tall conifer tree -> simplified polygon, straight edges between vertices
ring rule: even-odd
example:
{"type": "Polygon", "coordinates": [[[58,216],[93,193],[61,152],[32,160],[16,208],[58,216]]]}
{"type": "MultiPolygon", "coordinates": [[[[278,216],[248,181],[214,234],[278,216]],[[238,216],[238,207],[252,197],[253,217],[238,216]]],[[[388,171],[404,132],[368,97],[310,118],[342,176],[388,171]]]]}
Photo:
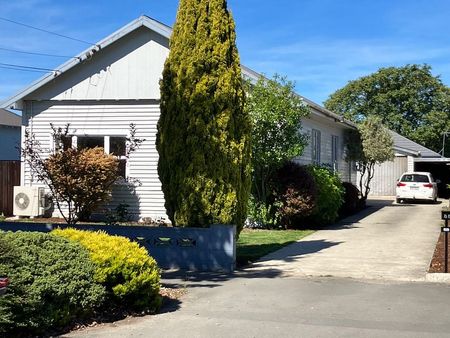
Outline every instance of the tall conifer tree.
{"type": "Polygon", "coordinates": [[[227,0],[180,0],[177,17],[170,43],[170,53],[165,65],[161,82],[161,116],[158,124],[157,147],[159,154],[158,171],[164,193],[166,210],[173,224],[180,226],[196,226],[205,227],[216,223],[237,225],[239,232],[245,220],[250,186],[250,145],[251,125],[249,117],[244,111],[244,94],[239,57],[235,41],[235,26],[233,18],[227,8],[227,0]]]}

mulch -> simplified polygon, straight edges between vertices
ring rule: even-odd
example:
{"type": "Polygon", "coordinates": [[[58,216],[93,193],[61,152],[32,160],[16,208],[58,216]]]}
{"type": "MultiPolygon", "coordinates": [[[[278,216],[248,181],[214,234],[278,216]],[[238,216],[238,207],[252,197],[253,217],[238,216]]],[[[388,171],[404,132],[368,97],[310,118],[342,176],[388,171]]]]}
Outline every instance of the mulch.
{"type": "MultiPolygon", "coordinates": [[[[445,247],[444,242],[444,235],[445,234],[441,233],[437,242],[433,257],[430,265],[429,272],[432,273],[444,273],[444,267],[445,269],[444,261],[445,263],[444,255],[444,251],[445,247]]],[[[450,271],[450,258],[448,261],[448,267],[450,271]]],[[[450,243],[450,237],[449,239],[449,245],[450,243]]],[[[449,246],[449,251],[450,249],[450,244],[449,246]]],[[[449,252],[449,257],[450,255],[450,250],[449,252]]]]}
{"type": "MultiPolygon", "coordinates": [[[[145,311],[138,312],[130,311],[125,308],[115,308],[98,314],[93,318],[89,318],[83,321],[72,324],[64,329],[53,332],[49,332],[47,336],[53,336],[72,331],[79,331],[91,327],[95,327],[121,320],[128,319],[150,315],[154,315],[155,313],[145,311]]],[[[181,303],[181,300],[188,291],[184,288],[180,288],[160,287],[160,295],[162,298],[162,305],[160,311],[156,313],[163,313],[171,310],[175,304],[181,303]]]]}

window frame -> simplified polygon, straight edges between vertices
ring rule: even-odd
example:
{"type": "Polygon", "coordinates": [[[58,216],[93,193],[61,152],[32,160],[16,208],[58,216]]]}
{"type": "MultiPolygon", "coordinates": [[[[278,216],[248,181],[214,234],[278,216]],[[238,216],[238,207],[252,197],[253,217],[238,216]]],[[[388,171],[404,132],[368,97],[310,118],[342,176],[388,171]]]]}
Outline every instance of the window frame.
{"type": "Polygon", "coordinates": [[[332,149],[331,150],[331,160],[333,168],[333,169],[336,173],[339,169],[339,136],[337,135],[330,135],[332,136],[331,145],[332,149]]]}
{"type": "MultiPolygon", "coordinates": [[[[71,148],[78,149],[78,138],[83,137],[103,137],[104,141],[104,154],[111,154],[111,146],[110,141],[111,143],[111,137],[124,138],[125,140],[125,150],[128,146],[127,135],[121,134],[104,134],[88,133],[90,134],[82,133],[77,133],[73,134],[69,134],[65,136],[71,137],[71,148]]],[[[126,155],[126,150],[125,151],[125,155],[119,155],[121,156],[114,155],[118,161],[125,161],[125,177],[120,177],[125,181],[129,175],[129,156],[126,155]]],[[[53,142],[53,152],[56,151],[56,141],[52,136],[53,142]]]]}
{"type": "Polygon", "coordinates": [[[321,163],[321,131],[317,129],[312,129],[311,134],[311,159],[313,164],[320,165],[321,163]]]}

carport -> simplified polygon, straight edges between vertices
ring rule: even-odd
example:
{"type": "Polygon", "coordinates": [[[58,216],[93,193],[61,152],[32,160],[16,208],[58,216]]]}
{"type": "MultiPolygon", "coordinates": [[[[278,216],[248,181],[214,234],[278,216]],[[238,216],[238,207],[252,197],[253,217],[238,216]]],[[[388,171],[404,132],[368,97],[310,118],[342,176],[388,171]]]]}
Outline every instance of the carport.
{"type": "Polygon", "coordinates": [[[438,191],[439,197],[444,198],[450,198],[450,191],[447,187],[450,183],[450,158],[444,158],[440,157],[438,158],[414,158],[414,171],[421,171],[430,172],[433,176],[435,180],[439,180],[441,181],[438,185],[438,191]]]}

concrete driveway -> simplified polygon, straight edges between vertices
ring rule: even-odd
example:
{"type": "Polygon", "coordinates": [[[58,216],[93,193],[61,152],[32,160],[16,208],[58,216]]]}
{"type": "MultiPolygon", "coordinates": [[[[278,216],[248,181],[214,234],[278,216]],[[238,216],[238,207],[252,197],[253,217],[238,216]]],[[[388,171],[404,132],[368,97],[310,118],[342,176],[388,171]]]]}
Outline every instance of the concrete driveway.
{"type": "Polygon", "coordinates": [[[230,275],[204,274],[165,274],[163,283],[167,286],[188,288],[187,296],[163,309],[161,314],[139,318],[130,318],[122,321],[64,335],[68,337],[96,338],[127,337],[331,337],[448,337],[450,322],[446,313],[450,299],[450,285],[422,283],[406,283],[401,281],[423,281],[440,230],[439,212],[441,205],[420,204],[416,205],[396,205],[391,201],[370,201],[371,207],[361,214],[326,230],[321,230],[306,238],[264,258],[253,266],[230,275]],[[341,278],[325,278],[320,276],[351,277],[361,279],[341,278]]]}
{"type": "Polygon", "coordinates": [[[346,277],[360,279],[374,279],[408,281],[423,281],[429,265],[440,230],[440,210],[443,204],[397,204],[392,200],[377,199],[368,201],[369,208],[358,215],[348,218],[343,222],[325,230],[321,230],[297,242],[263,258],[260,262],[256,263],[254,269],[266,269],[276,267],[282,271],[284,275],[293,276],[323,276],[346,277]]]}

